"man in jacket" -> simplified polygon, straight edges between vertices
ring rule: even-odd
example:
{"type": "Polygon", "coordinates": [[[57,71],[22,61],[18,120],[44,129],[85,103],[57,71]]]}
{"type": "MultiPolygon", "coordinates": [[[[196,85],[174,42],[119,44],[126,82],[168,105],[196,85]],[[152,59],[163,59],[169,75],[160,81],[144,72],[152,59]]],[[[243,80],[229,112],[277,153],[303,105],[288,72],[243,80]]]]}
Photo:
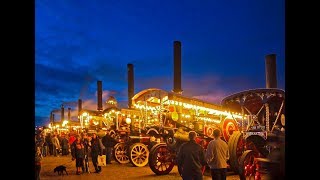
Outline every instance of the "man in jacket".
{"type": "Polygon", "coordinates": [[[105,147],[106,155],[105,153],[106,157],[106,164],[111,164],[111,160],[112,152],[113,148],[117,142],[114,138],[115,137],[111,137],[110,132],[111,131],[107,131],[105,136],[102,139],[102,143],[105,147]]]}
{"type": "Polygon", "coordinates": [[[202,167],[206,165],[204,150],[200,145],[195,142],[196,134],[196,132],[192,131],[190,132],[189,133],[189,139],[191,140],[181,145],[178,155],[177,162],[179,167],[182,171],[182,176],[183,180],[203,180],[202,167]]]}
{"type": "Polygon", "coordinates": [[[95,173],[100,173],[101,171],[101,166],[98,166],[98,156],[101,155],[102,155],[102,151],[103,151],[101,146],[99,138],[96,133],[93,133],[92,138],[89,144],[89,145],[91,148],[91,152],[92,162],[95,168],[95,173]]]}
{"type": "Polygon", "coordinates": [[[214,140],[211,140],[208,145],[206,153],[206,159],[211,170],[212,180],[226,180],[227,164],[228,166],[227,161],[229,158],[229,151],[228,146],[226,142],[220,139],[221,133],[219,129],[215,129],[213,132],[214,140]]]}

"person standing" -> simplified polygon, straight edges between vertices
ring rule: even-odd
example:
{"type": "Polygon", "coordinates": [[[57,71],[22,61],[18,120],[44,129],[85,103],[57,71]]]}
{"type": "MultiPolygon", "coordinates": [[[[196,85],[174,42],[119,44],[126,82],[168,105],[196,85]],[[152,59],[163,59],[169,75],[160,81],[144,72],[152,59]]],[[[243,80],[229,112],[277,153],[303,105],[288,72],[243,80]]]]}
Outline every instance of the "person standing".
{"type": "Polygon", "coordinates": [[[54,156],[58,156],[60,148],[61,148],[60,145],[59,139],[58,139],[56,134],[54,134],[52,140],[51,139],[53,146],[53,154],[54,156]]]}
{"type": "Polygon", "coordinates": [[[213,132],[214,140],[211,140],[208,145],[206,153],[206,160],[210,168],[211,172],[212,180],[226,180],[226,179],[227,165],[228,167],[227,161],[229,158],[229,151],[227,143],[220,138],[221,134],[220,130],[216,128],[213,132]]]}
{"type": "Polygon", "coordinates": [[[85,171],[84,165],[85,151],[85,147],[83,142],[79,134],[78,136],[77,134],[76,139],[71,146],[71,148],[72,160],[76,159],[76,174],[79,175],[80,175],[80,169],[82,169],[82,173],[86,172],[85,171]]]}
{"type": "Polygon", "coordinates": [[[85,172],[90,173],[89,166],[89,159],[88,155],[89,151],[89,139],[86,133],[83,133],[82,136],[83,143],[84,145],[84,153],[85,151],[84,155],[85,154],[84,158],[85,168],[85,172]]]}
{"type": "Polygon", "coordinates": [[[93,133],[91,141],[90,141],[89,145],[91,148],[91,154],[92,162],[95,168],[95,173],[100,173],[101,171],[101,166],[98,166],[98,158],[99,154],[100,156],[102,155],[102,151],[103,151],[101,146],[99,138],[96,133],[93,133]]]}
{"type": "Polygon", "coordinates": [[[197,135],[196,132],[192,131],[190,132],[189,133],[189,138],[191,140],[187,142],[182,144],[178,153],[177,162],[179,167],[177,168],[181,169],[182,173],[181,173],[183,180],[202,180],[203,178],[202,167],[206,165],[204,150],[199,144],[197,144],[195,140],[197,135]]]}
{"type": "Polygon", "coordinates": [[[69,153],[69,142],[67,138],[66,139],[66,135],[62,135],[61,143],[62,151],[62,156],[70,154],[69,153]]]}
{"type": "Polygon", "coordinates": [[[107,131],[105,136],[102,139],[102,143],[105,147],[106,163],[107,164],[111,164],[112,151],[114,146],[117,142],[114,137],[113,138],[110,134],[110,131],[107,131]]]}

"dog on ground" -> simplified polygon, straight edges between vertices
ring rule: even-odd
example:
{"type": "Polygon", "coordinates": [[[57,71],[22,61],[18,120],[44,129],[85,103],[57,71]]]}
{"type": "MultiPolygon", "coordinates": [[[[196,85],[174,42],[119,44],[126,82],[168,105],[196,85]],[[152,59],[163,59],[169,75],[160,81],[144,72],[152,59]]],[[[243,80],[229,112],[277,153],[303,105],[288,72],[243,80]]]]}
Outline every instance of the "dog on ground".
{"type": "Polygon", "coordinates": [[[68,176],[67,170],[66,172],[66,167],[62,165],[59,166],[58,165],[55,169],[54,167],[54,173],[58,172],[58,175],[63,175],[64,171],[68,176]]]}

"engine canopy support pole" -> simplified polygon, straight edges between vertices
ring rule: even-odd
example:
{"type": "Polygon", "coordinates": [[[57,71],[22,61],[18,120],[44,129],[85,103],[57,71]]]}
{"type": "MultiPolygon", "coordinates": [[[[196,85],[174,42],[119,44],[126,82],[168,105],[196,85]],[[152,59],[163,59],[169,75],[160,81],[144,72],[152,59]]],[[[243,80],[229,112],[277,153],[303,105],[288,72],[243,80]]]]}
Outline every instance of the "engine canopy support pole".
{"type": "Polygon", "coordinates": [[[244,109],[242,105],[241,108],[242,112],[240,113],[242,113],[241,126],[241,132],[245,131],[244,130],[243,124],[244,118],[244,109]]]}
{"type": "Polygon", "coordinates": [[[269,118],[269,104],[267,103],[265,103],[266,111],[266,127],[268,133],[270,131],[269,118]]]}
{"type": "Polygon", "coordinates": [[[282,110],[284,104],[284,100],[283,100],[279,110],[274,124],[271,130],[271,132],[272,132],[279,118],[281,110],[282,110]]]}

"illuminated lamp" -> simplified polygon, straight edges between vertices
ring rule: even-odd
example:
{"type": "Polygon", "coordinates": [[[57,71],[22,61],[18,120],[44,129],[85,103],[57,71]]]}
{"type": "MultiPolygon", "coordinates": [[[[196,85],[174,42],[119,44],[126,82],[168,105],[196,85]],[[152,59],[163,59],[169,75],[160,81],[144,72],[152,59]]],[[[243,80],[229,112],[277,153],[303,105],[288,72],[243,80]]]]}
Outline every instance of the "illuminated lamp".
{"type": "Polygon", "coordinates": [[[127,117],[125,121],[128,125],[129,124],[131,123],[131,118],[127,117]]]}
{"type": "Polygon", "coordinates": [[[81,115],[83,116],[87,116],[89,114],[85,112],[81,115]]]}
{"type": "Polygon", "coordinates": [[[176,109],[174,105],[170,105],[168,106],[169,112],[176,112],[176,109]]]}

